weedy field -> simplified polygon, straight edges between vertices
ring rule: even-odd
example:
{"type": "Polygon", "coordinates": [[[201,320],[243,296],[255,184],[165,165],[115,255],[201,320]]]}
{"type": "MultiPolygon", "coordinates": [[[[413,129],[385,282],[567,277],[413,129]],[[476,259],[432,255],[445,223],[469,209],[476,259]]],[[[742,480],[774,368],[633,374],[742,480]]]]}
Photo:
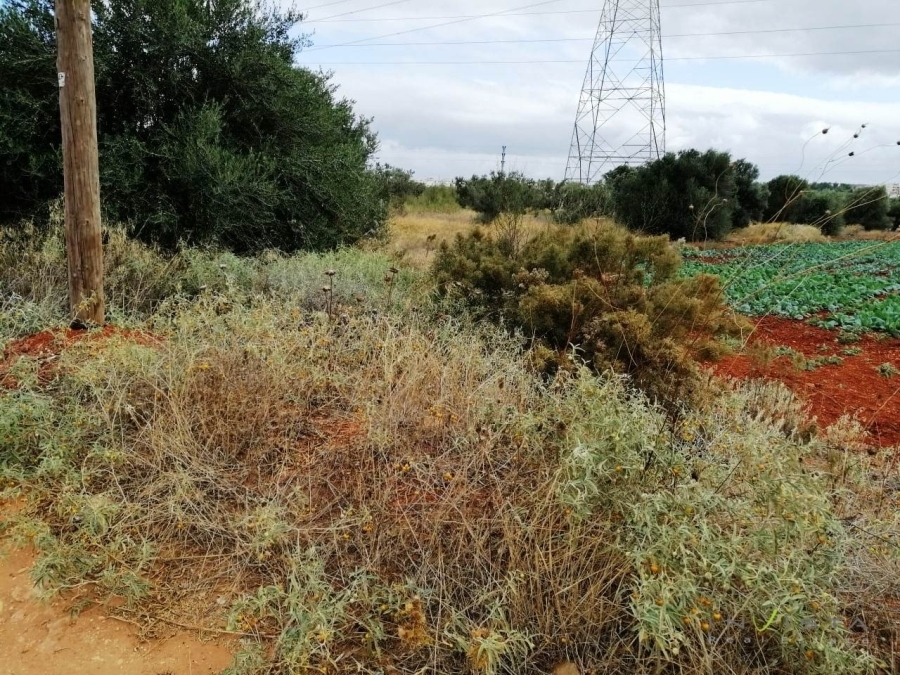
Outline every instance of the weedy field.
{"type": "Polygon", "coordinates": [[[168,257],[111,232],[107,252],[112,329],[65,331],[65,264],[59,234],[6,237],[1,247],[0,500],[17,503],[0,527],[6,543],[34,546],[39,556],[32,575],[40,590],[66,598],[75,610],[117,597],[110,610],[158,635],[176,626],[232,642],[236,654],[229,675],[308,673],[546,673],[566,661],[585,673],[785,673],[812,674],[898,672],[898,506],[894,449],[870,449],[863,426],[848,416],[814,433],[802,402],[778,383],[715,381],[691,359],[698,325],[727,341],[746,327],[730,319],[715,279],[678,280],[679,256],[659,238],[637,238],[608,224],[495,241],[489,231],[430,252],[435,273],[402,264],[382,250],[244,258],[194,248],[168,257]],[[649,395],[656,377],[690,378],[693,395],[682,407],[649,395]],[[525,275],[497,263],[504,250],[544,266],[525,275]],[[577,326],[593,355],[552,342],[577,326]],[[618,329],[633,331],[615,350],[601,346],[618,329]],[[593,260],[598,269],[574,274],[572,260],[593,260]],[[659,320],[679,339],[659,346],[659,320]],[[644,381],[623,374],[639,360],[644,381]],[[531,310],[554,307],[539,324],[531,310]]]}

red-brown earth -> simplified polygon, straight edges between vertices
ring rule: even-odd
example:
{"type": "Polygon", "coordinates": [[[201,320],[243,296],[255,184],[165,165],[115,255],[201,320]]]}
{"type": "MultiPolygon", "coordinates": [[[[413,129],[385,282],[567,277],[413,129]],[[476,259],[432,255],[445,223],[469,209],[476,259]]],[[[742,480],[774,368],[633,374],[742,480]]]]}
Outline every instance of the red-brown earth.
{"type": "Polygon", "coordinates": [[[725,358],[713,366],[715,373],[721,376],[743,379],[765,378],[780,381],[810,405],[810,412],[822,427],[829,426],[845,415],[856,416],[869,433],[872,443],[880,447],[900,447],[900,374],[891,376],[878,370],[881,365],[890,364],[900,372],[900,340],[873,334],[862,335],[856,343],[841,344],[838,333],[800,322],[776,317],[767,317],[756,321],[756,329],[743,353],[725,358]],[[775,356],[774,350],[779,347],[787,347],[802,355],[809,362],[837,356],[843,361],[839,364],[811,364],[811,369],[806,369],[789,355],[775,356]]]}

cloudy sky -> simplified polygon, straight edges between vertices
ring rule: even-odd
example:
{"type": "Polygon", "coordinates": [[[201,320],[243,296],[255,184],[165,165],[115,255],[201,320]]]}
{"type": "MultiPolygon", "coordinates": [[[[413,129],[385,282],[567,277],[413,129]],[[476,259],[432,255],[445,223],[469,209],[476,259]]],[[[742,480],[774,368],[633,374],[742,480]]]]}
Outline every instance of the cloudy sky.
{"type": "MultiPolygon", "coordinates": [[[[358,113],[373,118],[381,143],[379,160],[414,170],[419,179],[444,180],[498,168],[502,145],[508,146],[507,167],[538,177],[563,178],[578,100],[604,0],[339,0],[305,0],[298,4],[308,15],[302,26],[314,42],[298,59],[304,66],[331,71],[342,95],[356,101],[358,113]]],[[[900,15],[897,0],[661,0],[667,103],[667,150],[716,147],[758,163],[765,178],[795,171],[812,179],[872,184],[900,181],[900,15]],[[831,129],[827,136],[812,137],[825,126],[831,129]],[[863,124],[868,125],[857,140],[852,138],[863,124]]]]}

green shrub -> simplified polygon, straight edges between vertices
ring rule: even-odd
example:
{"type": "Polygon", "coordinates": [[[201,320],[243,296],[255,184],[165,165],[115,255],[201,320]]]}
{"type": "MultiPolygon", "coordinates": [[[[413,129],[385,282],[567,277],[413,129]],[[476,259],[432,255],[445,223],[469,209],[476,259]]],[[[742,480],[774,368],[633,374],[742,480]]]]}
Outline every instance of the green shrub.
{"type": "Polygon", "coordinates": [[[502,214],[520,215],[533,208],[535,196],[533,181],[518,173],[491,172],[490,176],[474,176],[470,179],[457,178],[455,182],[457,196],[460,206],[476,211],[484,223],[492,223],[502,214]]]}
{"type": "MultiPolygon", "coordinates": [[[[728,154],[710,150],[704,153],[693,150],[668,155],[641,167],[620,167],[607,175],[606,180],[612,190],[617,220],[633,231],[654,235],[669,234],[673,239],[682,238],[692,241],[724,238],[732,229],[735,209],[737,205],[736,165],[728,154]]],[[[749,164],[743,164],[742,173],[749,176],[749,164]]],[[[747,208],[753,210],[756,205],[748,203],[747,208]]]]}
{"type": "Polygon", "coordinates": [[[478,231],[442,247],[432,271],[442,292],[458,297],[476,311],[496,321],[508,323],[558,354],[546,364],[553,368],[566,363],[566,352],[571,348],[598,371],[613,370],[631,375],[642,390],[674,407],[696,395],[697,373],[686,345],[688,333],[693,335],[694,349],[701,351],[712,336],[734,325],[731,313],[725,308],[717,278],[703,275],[685,280],[675,278],[681,261],[666,237],[638,237],[618,227],[602,224],[577,228],[560,228],[528,240],[515,256],[498,240],[478,231]]]}
{"type": "Polygon", "coordinates": [[[893,229],[900,229],[900,198],[891,198],[888,215],[893,221],[893,229]]]}
{"type": "Polygon", "coordinates": [[[612,198],[608,186],[602,183],[591,186],[586,186],[574,183],[563,183],[558,186],[554,196],[552,212],[555,221],[564,224],[573,225],[587,219],[611,216],[613,212],[612,205],[612,198]]]}
{"type": "Polygon", "coordinates": [[[781,175],[769,181],[768,186],[768,200],[764,215],[766,222],[800,222],[795,209],[798,201],[810,188],[809,183],[800,177],[791,175],[781,175]]]}
{"type": "Polygon", "coordinates": [[[408,202],[420,196],[424,193],[426,186],[413,178],[414,172],[386,165],[377,164],[374,171],[379,182],[380,198],[388,204],[392,212],[402,212],[408,202]]]}
{"type": "Polygon", "coordinates": [[[833,188],[823,184],[812,186],[806,181],[797,176],[782,175],[771,180],[768,185],[769,197],[764,217],[771,222],[785,222],[817,226],[827,236],[835,236],[841,233],[849,215],[846,208],[848,203],[848,194],[846,190],[833,188]]]}
{"type": "MultiPolygon", "coordinates": [[[[351,243],[384,225],[387,214],[380,181],[366,166],[377,144],[367,121],[356,116],[349,101],[338,99],[328,77],[296,66],[294,57],[308,42],[296,29],[302,15],[246,0],[222,0],[212,5],[204,0],[113,0],[95,4],[93,25],[102,195],[106,220],[130,224],[132,235],[174,251],[181,242],[219,245],[236,251],[326,249],[351,243]]],[[[0,5],[0,80],[5,84],[0,106],[0,221],[14,223],[27,218],[45,223],[46,205],[63,190],[53,2],[49,0],[11,0],[0,5]]]]}
{"type": "Polygon", "coordinates": [[[760,174],[759,168],[746,160],[742,159],[734,162],[735,186],[735,195],[736,203],[733,210],[732,219],[733,228],[743,228],[748,226],[753,222],[759,222],[763,220],[768,201],[769,193],[768,185],[758,182],[760,174]]]}
{"type": "Polygon", "coordinates": [[[894,222],[890,215],[890,202],[885,186],[880,186],[872,188],[859,188],[849,193],[846,199],[846,213],[845,218],[849,223],[861,225],[868,231],[878,231],[889,230],[893,228],[894,222]]]}

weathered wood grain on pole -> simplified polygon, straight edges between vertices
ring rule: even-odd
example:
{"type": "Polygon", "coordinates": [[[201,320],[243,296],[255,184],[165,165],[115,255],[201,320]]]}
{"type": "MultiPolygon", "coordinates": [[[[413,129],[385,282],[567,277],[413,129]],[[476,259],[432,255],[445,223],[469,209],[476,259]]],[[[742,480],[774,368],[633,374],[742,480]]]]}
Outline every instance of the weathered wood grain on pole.
{"type": "Polygon", "coordinates": [[[104,324],[103,258],[101,224],[97,124],[90,0],[56,0],[56,18],[59,84],[64,168],[66,239],[70,303],[73,322],[86,325],[104,324]]]}

